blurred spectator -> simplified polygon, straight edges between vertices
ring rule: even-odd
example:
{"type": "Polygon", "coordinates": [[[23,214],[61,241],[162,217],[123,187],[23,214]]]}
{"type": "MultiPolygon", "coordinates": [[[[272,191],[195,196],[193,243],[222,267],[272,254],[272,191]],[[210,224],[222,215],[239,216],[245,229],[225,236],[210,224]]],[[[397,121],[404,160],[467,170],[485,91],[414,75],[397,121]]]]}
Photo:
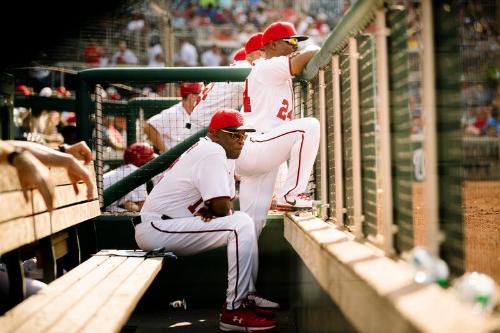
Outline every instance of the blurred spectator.
{"type": "Polygon", "coordinates": [[[180,55],[179,59],[180,61],[180,65],[183,66],[188,66],[190,67],[199,65],[198,64],[198,53],[195,46],[189,42],[187,38],[182,38],[181,40],[180,55]]]}
{"type": "Polygon", "coordinates": [[[214,44],[202,54],[201,58],[201,62],[203,66],[220,66],[221,60],[220,50],[219,49],[216,44],[214,44]]]}
{"type": "Polygon", "coordinates": [[[114,118],[112,117],[103,117],[103,123],[104,127],[103,138],[105,145],[110,147],[115,150],[124,150],[126,146],[126,140],[124,137],[123,130],[120,128],[121,120],[116,121],[114,120],[120,116],[114,118]],[[116,124],[119,124],[117,129],[116,124]]]}
{"type": "Polygon", "coordinates": [[[198,83],[180,83],[180,93],[182,101],[152,117],[144,124],[144,132],[153,145],[158,151],[163,152],[169,149],[183,141],[194,133],[192,129],[191,114],[195,105],[198,95],[201,91],[201,85],[198,83]]]}
{"type": "Polygon", "coordinates": [[[164,51],[160,43],[160,39],[159,35],[156,34],[151,36],[150,44],[148,50],[147,49],[148,59],[148,66],[151,67],[165,67],[164,51]]]}
{"type": "Polygon", "coordinates": [[[485,125],[485,133],[487,136],[494,137],[500,135],[500,126],[499,113],[499,109],[495,107],[493,107],[491,111],[490,117],[488,119],[485,125]]]}
{"type": "Polygon", "coordinates": [[[128,24],[127,25],[127,30],[130,32],[143,30],[145,25],[145,21],[140,12],[136,10],[135,9],[132,13],[132,17],[128,24]]]}
{"type": "Polygon", "coordinates": [[[114,65],[126,65],[137,64],[138,62],[137,56],[134,53],[134,52],[129,49],[128,48],[126,41],[122,40],[121,40],[118,45],[119,50],[112,55],[112,59],[111,63],[114,65]]]}
{"type": "Polygon", "coordinates": [[[57,111],[44,111],[41,116],[42,126],[42,132],[45,142],[49,143],[53,143],[62,144],[64,140],[63,136],[59,133],[58,128],[60,121],[60,113],[57,111]]]}
{"type": "Polygon", "coordinates": [[[227,51],[221,50],[220,56],[221,56],[220,64],[218,65],[223,66],[229,66],[231,63],[231,59],[227,51]]]}
{"type": "Polygon", "coordinates": [[[121,100],[121,96],[116,88],[112,86],[109,87],[105,90],[107,91],[103,91],[104,95],[103,94],[103,99],[106,98],[110,100],[121,100]]]}
{"type": "MultiPolygon", "coordinates": [[[[103,176],[103,185],[105,189],[116,183],[136,170],[140,167],[153,159],[157,156],[154,152],[153,147],[147,143],[138,142],[131,145],[125,149],[123,165],[113,170],[106,172],[103,176]]],[[[142,207],[147,195],[146,185],[142,184],[121,198],[106,207],[106,211],[111,212],[118,212],[129,211],[138,212],[142,207]]]]}
{"type": "Polygon", "coordinates": [[[84,61],[88,64],[94,66],[104,66],[106,65],[108,60],[105,56],[105,52],[103,47],[97,44],[96,40],[95,39],[91,39],[88,44],[85,48],[83,52],[84,52],[84,61]]]}

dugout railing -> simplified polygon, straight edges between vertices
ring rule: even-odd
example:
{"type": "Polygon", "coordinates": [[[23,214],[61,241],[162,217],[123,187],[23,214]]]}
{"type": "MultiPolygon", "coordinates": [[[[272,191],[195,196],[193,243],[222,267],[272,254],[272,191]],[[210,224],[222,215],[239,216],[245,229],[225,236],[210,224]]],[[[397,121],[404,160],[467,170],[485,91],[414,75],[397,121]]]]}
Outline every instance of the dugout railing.
{"type": "MultiPolygon", "coordinates": [[[[471,229],[465,230],[467,224],[479,224],[482,217],[469,214],[464,206],[465,184],[472,179],[496,181],[498,177],[498,138],[465,137],[463,133],[463,116],[465,109],[460,97],[460,83],[464,80],[465,62],[459,48],[461,40],[458,17],[459,4],[448,5],[440,2],[409,2],[404,6],[382,1],[357,1],[335,28],[318,53],[303,71],[302,81],[295,84],[300,107],[295,114],[313,115],[322,121],[322,141],[314,174],[316,198],[330,205],[324,215],[338,226],[351,231],[359,240],[367,240],[383,249],[387,255],[406,255],[415,245],[423,246],[446,261],[455,277],[467,270],[479,269],[499,280],[498,271],[491,264],[478,266],[469,260],[471,254],[493,246],[494,240],[489,236],[482,245],[471,245],[471,229]]],[[[492,186],[498,190],[500,184],[495,182],[492,186]]]]}

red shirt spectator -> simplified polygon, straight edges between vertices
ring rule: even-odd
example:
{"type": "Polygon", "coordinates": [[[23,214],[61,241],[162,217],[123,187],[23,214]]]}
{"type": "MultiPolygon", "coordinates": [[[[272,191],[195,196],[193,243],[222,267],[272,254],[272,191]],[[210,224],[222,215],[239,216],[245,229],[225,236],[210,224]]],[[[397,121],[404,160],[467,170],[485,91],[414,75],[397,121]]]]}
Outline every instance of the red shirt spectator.
{"type": "Polygon", "coordinates": [[[105,53],[103,48],[97,45],[96,41],[91,41],[88,46],[84,49],[84,59],[86,63],[93,65],[100,65],[101,58],[104,57],[105,53]]]}

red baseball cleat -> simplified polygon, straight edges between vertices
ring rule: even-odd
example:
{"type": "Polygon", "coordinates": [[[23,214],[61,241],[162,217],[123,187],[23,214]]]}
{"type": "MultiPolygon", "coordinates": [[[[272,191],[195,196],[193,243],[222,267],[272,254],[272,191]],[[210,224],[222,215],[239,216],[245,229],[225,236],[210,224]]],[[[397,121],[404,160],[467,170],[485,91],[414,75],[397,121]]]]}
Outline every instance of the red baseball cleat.
{"type": "Polygon", "coordinates": [[[229,331],[252,332],[260,332],[270,330],[276,327],[276,321],[272,319],[269,319],[258,316],[247,304],[243,303],[238,309],[232,310],[228,310],[224,305],[221,311],[220,318],[219,327],[221,331],[229,331]]]}

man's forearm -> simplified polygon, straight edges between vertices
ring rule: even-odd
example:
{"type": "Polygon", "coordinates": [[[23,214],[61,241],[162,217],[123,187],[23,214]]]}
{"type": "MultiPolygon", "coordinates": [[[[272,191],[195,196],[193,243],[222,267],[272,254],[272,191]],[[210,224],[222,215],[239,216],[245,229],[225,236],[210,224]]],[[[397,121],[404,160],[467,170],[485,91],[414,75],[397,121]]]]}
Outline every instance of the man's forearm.
{"type": "Polygon", "coordinates": [[[17,141],[11,140],[6,142],[12,146],[22,148],[27,150],[37,158],[43,163],[48,166],[54,166],[65,167],[70,163],[73,158],[72,156],[68,154],[62,153],[51,148],[37,143],[26,141],[17,141]]]}

